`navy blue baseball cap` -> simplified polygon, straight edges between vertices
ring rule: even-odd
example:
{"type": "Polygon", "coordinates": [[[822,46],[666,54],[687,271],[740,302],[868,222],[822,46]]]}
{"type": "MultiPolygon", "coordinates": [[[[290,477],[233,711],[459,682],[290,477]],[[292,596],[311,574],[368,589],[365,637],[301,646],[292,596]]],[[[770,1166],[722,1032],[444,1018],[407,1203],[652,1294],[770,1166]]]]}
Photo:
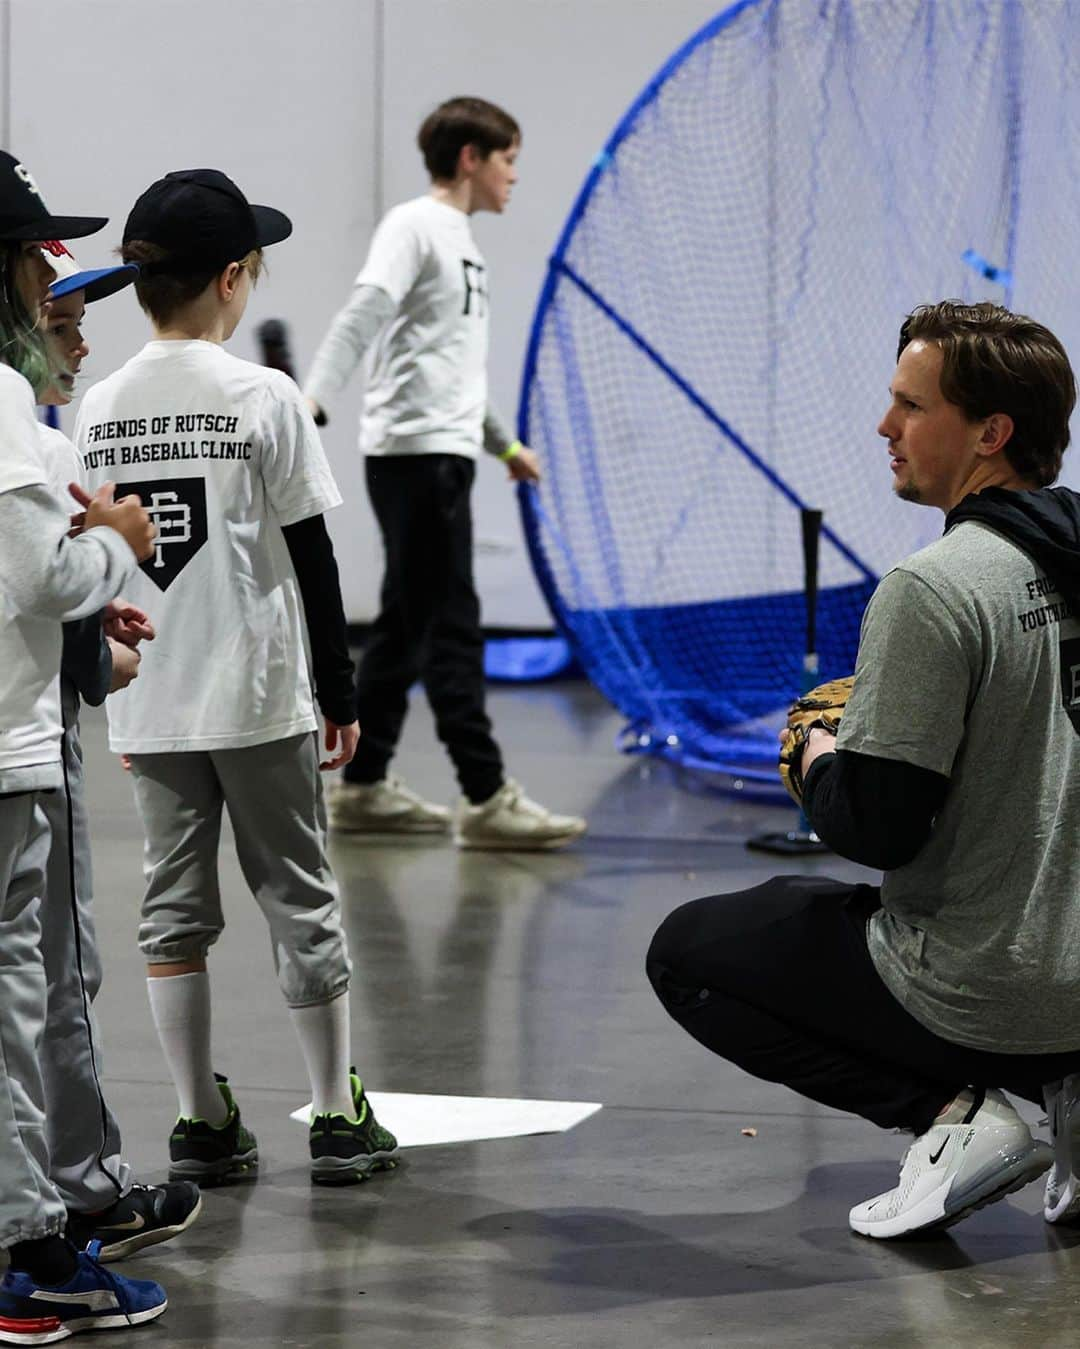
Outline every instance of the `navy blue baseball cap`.
{"type": "Polygon", "coordinates": [[[254,249],[280,242],[292,234],[292,221],[273,207],[250,204],[238,186],[222,171],[211,169],[191,169],[170,173],[150,186],[137,200],[124,226],[123,243],[141,239],[165,249],[170,255],[162,265],[221,266],[238,261],[254,249]]]}
{"type": "Polygon", "coordinates": [[[45,204],[37,184],[29,170],[11,154],[0,150],[0,241],[22,241],[81,238],[101,230],[108,222],[106,217],[59,216],[51,214],[45,204]]]}

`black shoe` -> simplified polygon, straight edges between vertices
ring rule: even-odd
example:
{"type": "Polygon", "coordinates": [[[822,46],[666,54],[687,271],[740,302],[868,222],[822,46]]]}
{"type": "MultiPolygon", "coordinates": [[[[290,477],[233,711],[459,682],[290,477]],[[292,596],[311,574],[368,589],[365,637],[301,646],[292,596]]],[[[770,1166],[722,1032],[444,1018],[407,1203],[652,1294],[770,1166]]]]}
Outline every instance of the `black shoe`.
{"type": "Polygon", "coordinates": [[[202,1201],[198,1187],[188,1181],[157,1186],[137,1184],[108,1208],[93,1214],[69,1211],[66,1234],[81,1251],[95,1240],[101,1243],[98,1261],[105,1263],[125,1258],[143,1247],[168,1240],[191,1226],[200,1213],[202,1201]]]}
{"type": "Polygon", "coordinates": [[[256,1138],[244,1125],[225,1078],[215,1073],[218,1085],[229,1111],[223,1125],[214,1126],[202,1119],[178,1117],[169,1141],[170,1162],[169,1179],[194,1181],[203,1188],[256,1178],[259,1163],[256,1138]]]}
{"type": "Polygon", "coordinates": [[[377,1122],[368,1102],[360,1079],[352,1069],[351,1082],[356,1117],[350,1120],[345,1115],[326,1113],[315,1116],[310,1127],[311,1176],[313,1183],[327,1185],[346,1185],[361,1182],[374,1171],[394,1168],[397,1164],[397,1139],[377,1122]]]}

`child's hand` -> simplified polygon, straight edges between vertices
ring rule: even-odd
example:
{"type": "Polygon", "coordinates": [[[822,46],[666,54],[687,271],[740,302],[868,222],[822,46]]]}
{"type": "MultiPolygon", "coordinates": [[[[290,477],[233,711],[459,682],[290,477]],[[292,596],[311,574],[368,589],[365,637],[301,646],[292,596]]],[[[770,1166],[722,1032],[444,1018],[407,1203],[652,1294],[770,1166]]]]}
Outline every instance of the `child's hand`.
{"type": "Polygon", "coordinates": [[[357,721],[345,726],[340,726],[325,718],[325,748],[335,757],[319,763],[320,771],[334,771],[351,761],[355,753],[360,735],[360,729],[357,721]]]}

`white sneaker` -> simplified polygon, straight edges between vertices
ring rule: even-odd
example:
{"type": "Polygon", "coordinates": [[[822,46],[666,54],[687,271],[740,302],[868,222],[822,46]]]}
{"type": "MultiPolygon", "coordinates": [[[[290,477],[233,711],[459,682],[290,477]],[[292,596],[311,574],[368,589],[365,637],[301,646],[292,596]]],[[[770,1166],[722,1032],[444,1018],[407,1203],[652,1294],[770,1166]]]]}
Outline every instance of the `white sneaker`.
{"type": "Polygon", "coordinates": [[[554,814],[525,795],[520,785],[508,779],[493,796],[479,805],[473,805],[464,799],[459,802],[455,826],[455,841],[459,847],[470,849],[526,850],[550,850],[564,846],[582,835],[586,829],[586,821],[579,817],[554,814]]]}
{"type": "Polygon", "coordinates": [[[1047,1143],[1034,1140],[1029,1129],[1000,1090],[988,1089],[978,1109],[960,1124],[934,1124],[910,1145],[902,1160],[898,1187],[851,1209],[848,1222],[854,1231],[874,1238],[894,1238],[935,1227],[948,1226],[976,1210],[1025,1186],[1048,1169],[1053,1155],[1047,1143]]]}
{"type": "Polygon", "coordinates": [[[1054,1164],[1047,1178],[1044,1202],[1044,1218],[1048,1223],[1057,1224],[1080,1222],[1080,1178],[1077,1173],[1080,1166],[1080,1074],[1044,1086],[1044,1097],[1054,1156],[1054,1164]]]}
{"type": "Polygon", "coordinates": [[[328,819],[330,828],[344,832],[371,833],[406,833],[413,834],[446,832],[450,826],[451,814],[448,808],[425,800],[394,777],[390,776],[370,785],[342,781],[332,786],[328,798],[328,819]]]}

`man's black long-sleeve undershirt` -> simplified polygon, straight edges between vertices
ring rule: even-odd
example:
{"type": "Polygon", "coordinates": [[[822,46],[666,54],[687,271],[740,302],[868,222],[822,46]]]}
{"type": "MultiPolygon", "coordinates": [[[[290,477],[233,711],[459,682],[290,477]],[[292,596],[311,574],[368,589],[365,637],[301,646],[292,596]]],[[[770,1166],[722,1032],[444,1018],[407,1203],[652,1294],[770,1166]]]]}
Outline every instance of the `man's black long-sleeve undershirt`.
{"type": "Polygon", "coordinates": [[[897,760],[839,750],[816,758],[804,783],[804,810],[817,835],[840,855],[875,869],[891,870],[910,862],[929,838],[934,818],[943,804],[949,780],[938,773],[897,760]]]}
{"type": "Polygon", "coordinates": [[[354,669],[348,650],[347,627],[341,597],[338,568],[322,514],[282,528],[297,580],[304,607],[312,659],[316,698],[323,715],[332,723],[339,726],[349,725],[356,719],[354,669]]]}

